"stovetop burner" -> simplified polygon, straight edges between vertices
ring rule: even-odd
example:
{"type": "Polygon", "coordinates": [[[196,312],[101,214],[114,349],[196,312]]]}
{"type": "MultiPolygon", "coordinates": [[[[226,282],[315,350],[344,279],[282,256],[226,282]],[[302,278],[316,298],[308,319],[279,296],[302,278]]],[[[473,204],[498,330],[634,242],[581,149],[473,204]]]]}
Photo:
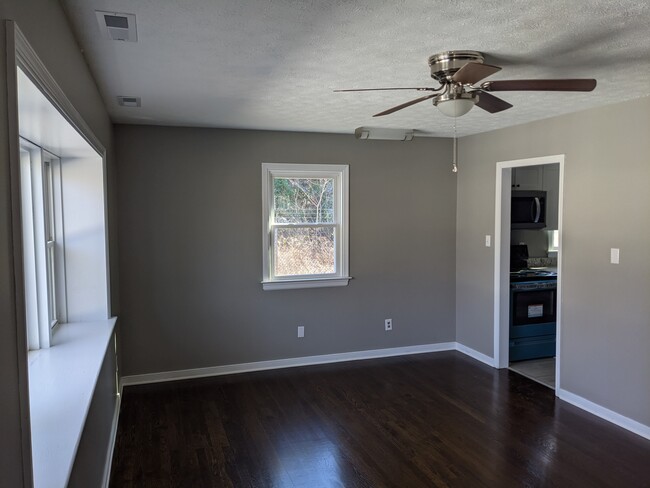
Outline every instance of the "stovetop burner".
{"type": "Polygon", "coordinates": [[[527,268],[516,271],[510,271],[510,282],[536,281],[557,280],[557,273],[553,271],[537,269],[531,269],[527,268]]]}

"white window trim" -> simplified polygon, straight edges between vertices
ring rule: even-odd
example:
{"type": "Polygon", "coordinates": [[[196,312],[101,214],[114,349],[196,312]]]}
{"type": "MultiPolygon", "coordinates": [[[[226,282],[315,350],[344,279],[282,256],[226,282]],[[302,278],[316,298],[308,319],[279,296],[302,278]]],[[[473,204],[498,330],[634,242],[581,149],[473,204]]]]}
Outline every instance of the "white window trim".
{"type": "MultiPolygon", "coordinates": [[[[346,286],[350,280],[349,269],[349,165],[320,164],[273,163],[262,163],[262,191],[263,213],[262,217],[263,274],[262,285],[264,290],[270,290],[289,289],[346,286]],[[332,274],[322,275],[274,277],[272,273],[273,259],[272,241],[271,237],[273,198],[272,183],[273,177],[283,176],[311,178],[335,178],[335,206],[337,227],[340,235],[336,235],[336,271],[332,274]]],[[[306,227],[309,225],[300,225],[297,227],[306,227]]]]}
{"type": "Polygon", "coordinates": [[[559,250],[559,234],[558,237],[558,245],[554,245],[554,233],[558,233],[560,231],[556,230],[550,230],[552,231],[548,231],[548,251],[547,253],[549,257],[556,257],[559,250]]]}
{"type": "Polygon", "coordinates": [[[50,318],[50,330],[52,335],[58,325],[67,321],[67,311],[65,265],[65,238],[63,216],[62,164],[61,158],[41,148],[44,179],[50,177],[49,190],[45,192],[48,181],[43,182],[44,193],[50,193],[44,209],[51,227],[50,232],[52,240],[47,242],[48,254],[52,251],[52,255],[48,257],[48,302],[54,313],[50,318]],[[46,171],[46,163],[49,167],[50,175],[46,171]]]}
{"type": "Polygon", "coordinates": [[[62,210],[61,167],[60,158],[27,140],[20,138],[21,160],[22,219],[23,241],[25,248],[23,264],[25,273],[25,300],[28,346],[30,350],[50,347],[53,335],[59,323],[66,321],[66,297],[63,218],[62,210]]]}

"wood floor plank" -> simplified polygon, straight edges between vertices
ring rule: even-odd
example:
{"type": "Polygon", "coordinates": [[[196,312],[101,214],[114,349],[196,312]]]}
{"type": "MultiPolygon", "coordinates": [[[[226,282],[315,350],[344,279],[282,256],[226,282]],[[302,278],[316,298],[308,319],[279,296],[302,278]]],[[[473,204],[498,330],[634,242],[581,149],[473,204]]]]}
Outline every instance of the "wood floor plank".
{"type": "Polygon", "coordinates": [[[650,487],[650,442],[555,398],[551,390],[508,370],[495,370],[455,352],[448,352],[243,374],[125,388],[110,483],[112,488],[147,487],[278,487],[287,488],[350,487],[369,488],[388,487],[601,486],[650,487]]]}

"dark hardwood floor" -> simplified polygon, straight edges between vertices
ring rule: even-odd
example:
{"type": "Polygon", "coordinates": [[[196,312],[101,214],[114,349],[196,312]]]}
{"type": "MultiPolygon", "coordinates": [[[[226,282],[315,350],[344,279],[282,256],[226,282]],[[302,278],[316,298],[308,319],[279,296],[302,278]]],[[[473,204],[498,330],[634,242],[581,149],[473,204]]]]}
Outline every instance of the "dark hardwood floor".
{"type": "Polygon", "coordinates": [[[252,373],[124,388],[110,487],[376,487],[489,486],[635,487],[650,486],[650,442],[555,398],[553,391],[507,370],[495,370],[455,352],[447,352],[252,373]]]}

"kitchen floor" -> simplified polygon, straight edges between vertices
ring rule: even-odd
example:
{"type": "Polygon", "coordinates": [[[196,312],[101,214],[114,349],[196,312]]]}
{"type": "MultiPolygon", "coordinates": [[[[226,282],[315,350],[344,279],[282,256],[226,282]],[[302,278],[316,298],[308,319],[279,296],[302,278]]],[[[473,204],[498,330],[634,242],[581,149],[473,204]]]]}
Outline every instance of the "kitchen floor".
{"type": "Polygon", "coordinates": [[[544,358],[542,359],[538,359],[514,362],[510,363],[509,369],[524,376],[552,389],[555,389],[555,358],[544,358]]]}

